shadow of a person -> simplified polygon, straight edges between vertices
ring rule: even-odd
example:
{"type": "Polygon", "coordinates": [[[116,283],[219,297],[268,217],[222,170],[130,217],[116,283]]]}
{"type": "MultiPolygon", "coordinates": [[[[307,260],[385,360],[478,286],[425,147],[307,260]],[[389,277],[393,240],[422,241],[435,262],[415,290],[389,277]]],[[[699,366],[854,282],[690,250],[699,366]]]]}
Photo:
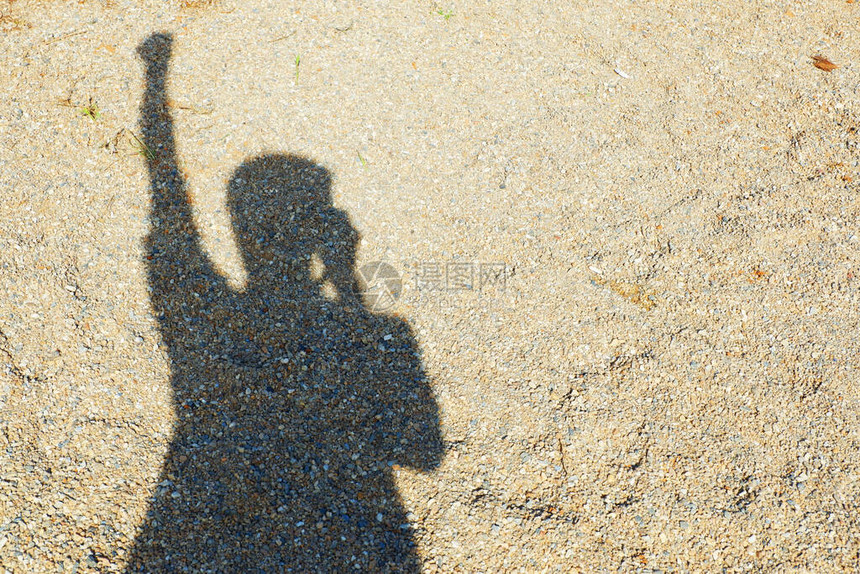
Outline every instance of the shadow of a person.
{"type": "Polygon", "coordinates": [[[419,352],[406,322],[370,313],[355,294],[353,269],[357,236],[346,214],[331,205],[329,172],[309,160],[289,155],[268,155],[247,161],[235,171],[228,185],[228,206],[249,280],[245,291],[233,291],[207,260],[194,225],[185,182],[178,161],[166,89],[172,37],[157,33],[138,47],[146,67],[146,89],[140,119],[147,157],[152,197],[150,231],[145,243],[151,300],[169,356],[177,420],[160,482],[130,556],[128,572],[270,572],[421,571],[412,534],[392,476],[394,464],[430,471],[439,465],[442,453],[437,404],[422,369],[419,352]]]}

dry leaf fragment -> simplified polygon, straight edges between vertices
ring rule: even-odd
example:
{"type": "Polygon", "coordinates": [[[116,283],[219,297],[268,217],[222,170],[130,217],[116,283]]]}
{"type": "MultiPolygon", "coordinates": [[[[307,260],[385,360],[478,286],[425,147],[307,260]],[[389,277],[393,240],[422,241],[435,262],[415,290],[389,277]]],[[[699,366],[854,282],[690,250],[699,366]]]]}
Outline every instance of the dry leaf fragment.
{"type": "Polygon", "coordinates": [[[18,18],[14,17],[9,14],[0,14],[0,31],[6,32],[13,31],[20,31],[26,29],[32,28],[32,24],[18,18]]]}
{"type": "Polygon", "coordinates": [[[815,55],[817,56],[812,56],[813,64],[816,67],[827,72],[830,72],[838,67],[837,65],[820,55],[815,55]]]}

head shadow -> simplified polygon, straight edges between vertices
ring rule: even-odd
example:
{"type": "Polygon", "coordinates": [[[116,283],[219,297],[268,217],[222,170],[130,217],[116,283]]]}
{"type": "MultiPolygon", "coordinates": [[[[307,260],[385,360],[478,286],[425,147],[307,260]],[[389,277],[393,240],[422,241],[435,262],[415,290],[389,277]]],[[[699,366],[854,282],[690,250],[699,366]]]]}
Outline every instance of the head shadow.
{"type": "Polygon", "coordinates": [[[270,290],[305,288],[313,284],[320,286],[328,283],[332,288],[329,297],[335,296],[345,305],[360,304],[353,296],[357,292],[354,271],[356,250],[359,237],[345,212],[333,207],[331,196],[331,174],[323,167],[305,158],[293,155],[269,154],[245,162],[234,171],[227,188],[227,205],[241,257],[249,278],[249,284],[270,283],[270,290]]]}
{"type": "Polygon", "coordinates": [[[149,233],[145,241],[146,266],[152,305],[169,358],[176,422],[157,487],[131,554],[127,571],[327,572],[352,570],[420,572],[415,537],[392,476],[399,465],[427,471],[437,468],[443,452],[437,404],[421,363],[420,351],[408,324],[398,318],[371,313],[355,293],[355,259],[358,236],[346,213],[332,206],[330,172],[307,158],[275,153],[247,160],[234,171],[227,187],[227,206],[249,282],[243,291],[234,291],[213,267],[201,245],[176,152],[173,123],[167,101],[167,74],[172,38],[155,34],[140,46],[147,78],[139,123],[146,148],[152,200],[149,233]]]}

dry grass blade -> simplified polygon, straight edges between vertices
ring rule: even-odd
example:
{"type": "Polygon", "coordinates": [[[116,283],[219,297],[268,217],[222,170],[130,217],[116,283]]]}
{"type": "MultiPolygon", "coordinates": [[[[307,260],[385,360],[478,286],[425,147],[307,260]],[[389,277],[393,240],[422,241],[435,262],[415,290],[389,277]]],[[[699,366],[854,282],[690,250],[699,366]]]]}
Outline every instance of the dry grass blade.
{"type": "Polygon", "coordinates": [[[816,55],[811,57],[813,61],[813,65],[818,68],[825,71],[830,72],[838,67],[837,65],[820,55],[816,55]]]}
{"type": "Polygon", "coordinates": [[[136,142],[138,146],[138,152],[149,160],[155,160],[156,156],[152,149],[143,142],[133,131],[127,130],[127,131],[133,138],[136,142]]]}

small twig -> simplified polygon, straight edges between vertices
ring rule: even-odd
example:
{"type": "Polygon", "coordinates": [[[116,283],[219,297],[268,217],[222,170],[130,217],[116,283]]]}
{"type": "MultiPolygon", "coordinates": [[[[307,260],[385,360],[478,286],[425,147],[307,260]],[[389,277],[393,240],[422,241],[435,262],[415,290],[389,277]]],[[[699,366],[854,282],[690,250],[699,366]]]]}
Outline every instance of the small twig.
{"type": "Polygon", "coordinates": [[[284,36],[282,36],[270,41],[270,43],[276,43],[287,39],[291,37],[296,34],[296,30],[284,36]]]}
{"type": "Polygon", "coordinates": [[[69,33],[59,37],[48,40],[44,40],[46,44],[52,44],[66,39],[86,33],[86,30],[81,30],[69,33]]]}
{"type": "Polygon", "coordinates": [[[212,113],[212,110],[210,109],[199,108],[192,105],[188,105],[176,104],[171,102],[168,105],[173,108],[181,110],[190,111],[197,114],[208,115],[212,113]]]}
{"type": "Polygon", "coordinates": [[[560,461],[561,462],[560,466],[561,466],[565,476],[568,476],[568,471],[565,464],[564,460],[565,456],[565,452],[563,444],[561,437],[557,437],[558,440],[559,452],[561,456],[560,461]]]}

